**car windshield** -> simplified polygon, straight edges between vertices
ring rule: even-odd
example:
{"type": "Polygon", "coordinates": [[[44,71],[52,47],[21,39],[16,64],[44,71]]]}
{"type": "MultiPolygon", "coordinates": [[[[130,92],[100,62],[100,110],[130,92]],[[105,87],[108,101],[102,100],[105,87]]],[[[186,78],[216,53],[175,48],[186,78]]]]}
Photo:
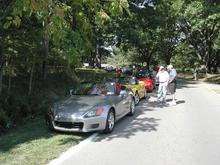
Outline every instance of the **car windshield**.
{"type": "Polygon", "coordinates": [[[77,88],[73,90],[72,94],[75,95],[111,95],[115,94],[115,87],[114,83],[102,83],[98,84],[97,82],[97,84],[87,83],[82,83],[84,84],[80,84],[77,88]]]}
{"type": "Polygon", "coordinates": [[[131,79],[126,77],[122,77],[117,81],[121,84],[128,84],[129,83],[129,79],[131,79]]]}
{"type": "Polygon", "coordinates": [[[130,83],[128,84],[135,85],[137,81],[135,80],[137,79],[130,79],[129,82],[130,83]]]}
{"type": "Polygon", "coordinates": [[[139,72],[137,75],[137,78],[150,78],[150,73],[142,71],[143,72],[139,72]]]}
{"type": "Polygon", "coordinates": [[[126,77],[122,77],[124,78],[120,78],[119,81],[120,84],[129,84],[133,85],[136,84],[136,78],[126,77]]]}

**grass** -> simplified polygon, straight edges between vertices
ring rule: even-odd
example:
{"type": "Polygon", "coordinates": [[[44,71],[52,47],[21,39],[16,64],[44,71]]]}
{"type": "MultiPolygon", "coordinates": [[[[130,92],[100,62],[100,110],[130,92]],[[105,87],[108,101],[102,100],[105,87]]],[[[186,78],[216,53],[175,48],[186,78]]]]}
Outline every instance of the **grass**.
{"type": "MultiPolygon", "coordinates": [[[[198,78],[200,81],[204,81],[210,83],[220,84],[220,74],[210,74],[200,73],[198,74],[198,78]]],[[[185,72],[183,73],[178,73],[178,77],[191,80],[195,79],[193,77],[193,73],[189,72],[185,72]]]]}
{"type": "Polygon", "coordinates": [[[220,74],[207,74],[205,78],[203,80],[207,82],[213,83],[220,84],[220,74]]]}
{"type": "Polygon", "coordinates": [[[9,165],[39,165],[47,164],[51,160],[59,156],[62,152],[66,151],[69,147],[73,146],[79,143],[80,141],[88,136],[88,134],[79,134],[81,135],[74,134],[52,133],[46,127],[43,119],[34,119],[33,121],[29,122],[25,125],[4,135],[0,136],[0,164],[9,165]]]}
{"type": "MultiPolygon", "coordinates": [[[[21,125],[0,136],[0,164],[9,165],[16,165],[20,164],[25,165],[38,165],[47,164],[51,160],[58,157],[61,153],[65,151],[72,146],[76,145],[82,140],[89,136],[89,134],[75,134],[53,133],[47,130],[46,126],[42,117],[37,117],[34,119],[30,119],[21,125]]],[[[39,104],[41,108],[43,112],[47,110],[48,105],[64,97],[69,95],[69,90],[77,84],[63,73],[58,74],[52,74],[48,75],[48,80],[42,84],[39,80],[34,83],[34,92],[37,92],[34,100],[36,100],[36,106],[34,106],[39,112],[39,104]]],[[[81,81],[91,81],[91,82],[107,80],[114,80],[116,76],[115,73],[108,73],[102,70],[96,69],[77,69],[76,72],[77,75],[81,81]]],[[[24,93],[23,89],[25,90],[27,86],[27,81],[23,80],[15,80],[17,88],[12,90],[20,93],[24,93]]]]}

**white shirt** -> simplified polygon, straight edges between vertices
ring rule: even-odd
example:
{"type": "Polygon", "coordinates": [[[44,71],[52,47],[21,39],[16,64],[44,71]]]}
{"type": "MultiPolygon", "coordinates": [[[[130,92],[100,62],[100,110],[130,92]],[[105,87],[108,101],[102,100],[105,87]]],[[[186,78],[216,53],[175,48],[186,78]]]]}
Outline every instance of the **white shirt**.
{"type": "Polygon", "coordinates": [[[170,81],[169,80],[169,75],[167,71],[161,70],[163,71],[159,71],[156,76],[156,78],[159,78],[159,82],[162,83],[170,81]]]}
{"type": "Polygon", "coordinates": [[[170,70],[172,71],[169,72],[169,81],[172,82],[174,80],[177,75],[177,73],[175,69],[174,68],[170,70]]]}

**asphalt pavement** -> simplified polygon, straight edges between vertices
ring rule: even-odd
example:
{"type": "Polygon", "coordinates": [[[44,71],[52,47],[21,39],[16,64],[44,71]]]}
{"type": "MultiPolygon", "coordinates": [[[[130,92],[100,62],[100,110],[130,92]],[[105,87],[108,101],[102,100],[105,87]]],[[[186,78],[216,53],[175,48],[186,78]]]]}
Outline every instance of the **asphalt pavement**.
{"type": "MultiPolygon", "coordinates": [[[[156,103],[156,93],[150,93],[148,99],[142,100],[136,108],[136,112],[134,116],[124,118],[117,123],[114,131],[110,134],[99,134],[95,136],[88,142],[75,152],[72,152],[68,158],[56,164],[75,165],[220,165],[220,95],[208,89],[211,88],[203,83],[199,83],[192,81],[179,81],[177,92],[177,105],[173,106],[166,106],[156,103]]],[[[172,100],[169,94],[167,98],[168,103],[172,100]]]]}

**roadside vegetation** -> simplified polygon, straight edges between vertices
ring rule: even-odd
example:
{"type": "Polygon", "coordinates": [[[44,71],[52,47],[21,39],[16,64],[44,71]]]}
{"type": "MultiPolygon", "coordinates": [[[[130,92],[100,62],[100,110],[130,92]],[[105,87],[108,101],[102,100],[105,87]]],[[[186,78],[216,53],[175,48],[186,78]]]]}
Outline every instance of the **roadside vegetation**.
{"type": "MultiPolygon", "coordinates": [[[[25,87],[25,80],[20,79],[16,87],[19,89],[13,89],[14,93],[12,94],[18,93],[19,97],[8,95],[5,99],[11,100],[5,103],[8,109],[10,108],[10,118],[6,117],[1,119],[6,123],[8,128],[2,128],[0,138],[0,164],[22,164],[26,165],[33,164],[45,164],[58,156],[69,148],[77,144],[82,140],[89,136],[91,134],[77,134],[54,132],[49,131],[45,123],[44,118],[48,108],[54,102],[64,97],[69,96],[69,90],[75,86],[78,82],[69,78],[64,72],[49,75],[46,83],[42,84],[36,81],[34,91],[38,91],[33,94],[31,98],[21,95],[22,91],[19,90],[23,84],[25,87]]],[[[103,70],[95,69],[90,69],[78,68],[76,72],[77,77],[81,82],[85,81],[94,82],[98,80],[102,81],[105,79],[115,79],[115,73],[107,73],[103,70]]]]}
{"type": "Polygon", "coordinates": [[[202,79],[203,81],[217,84],[220,84],[220,74],[210,74],[206,75],[206,77],[202,79]]]}
{"type": "MultiPolygon", "coordinates": [[[[197,73],[197,80],[200,81],[207,82],[209,83],[220,84],[220,74],[213,74],[201,73],[197,73]]],[[[190,80],[194,80],[194,74],[195,73],[191,72],[187,71],[189,72],[180,72],[178,73],[178,77],[181,78],[190,80]]]]}
{"type": "Polygon", "coordinates": [[[34,119],[30,119],[26,121],[24,126],[16,128],[5,135],[0,136],[0,164],[5,165],[13,164],[14,165],[18,165],[43,164],[47,164],[50,160],[54,159],[69,148],[79,143],[80,141],[88,136],[88,134],[81,135],[54,133],[51,132],[47,129],[43,119],[41,118],[36,118],[34,119]]]}

